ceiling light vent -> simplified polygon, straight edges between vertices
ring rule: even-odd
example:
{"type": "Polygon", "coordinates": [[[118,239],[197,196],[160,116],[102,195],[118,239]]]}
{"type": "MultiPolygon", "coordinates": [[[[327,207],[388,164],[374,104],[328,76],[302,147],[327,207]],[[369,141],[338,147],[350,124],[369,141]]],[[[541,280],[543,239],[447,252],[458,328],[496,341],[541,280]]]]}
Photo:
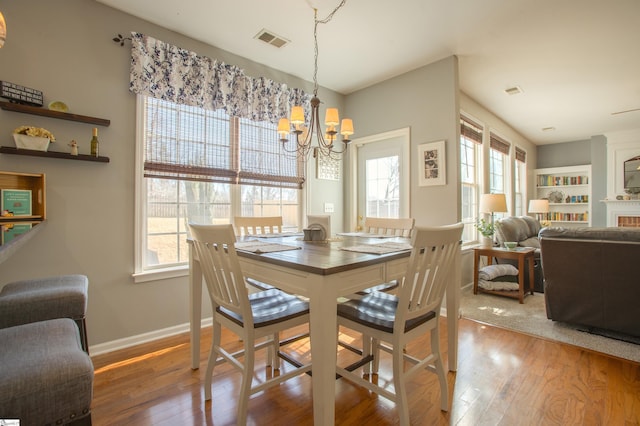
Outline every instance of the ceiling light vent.
{"type": "Polygon", "coordinates": [[[555,127],[545,127],[541,129],[541,130],[545,132],[554,131],[555,129],[555,127]]]}
{"type": "Polygon", "coordinates": [[[290,42],[286,39],[277,35],[272,32],[265,29],[262,29],[254,38],[281,49],[283,47],[290,42]]]}
{"type": "Polygon", "coordinates": [[[515,87],[511,87],[504,90],[506,94],[510,95],[514,95],[518,94],[523,93],[523,90],[518,86],[513,86],[515,87]]]}

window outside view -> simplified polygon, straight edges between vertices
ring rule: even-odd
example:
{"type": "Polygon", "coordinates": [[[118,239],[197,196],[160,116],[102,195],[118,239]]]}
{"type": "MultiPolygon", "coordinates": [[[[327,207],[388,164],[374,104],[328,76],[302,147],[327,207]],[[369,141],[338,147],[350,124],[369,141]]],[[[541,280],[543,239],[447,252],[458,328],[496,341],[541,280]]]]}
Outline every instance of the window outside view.
{"type": "Polygon", "coordinates": [[[390,156],[381,158],[371,159],[366,161],[366,217],[381,217],[398,218],[400,213],[400,187],[399,156],[390,156]]]}
{"type": "Polygon", "coordinates": [[[190,222],[204,224],[220,224],[231,223],[234,216],[282,216],[285,230],[297,230],[301,193],[298,183],[292,183],[291,175],[297,173],[297,159],[282,155],[278,142],[276,129],[274,124],[230,117],[222,111],[211,111],[150,98],[144,98],[145,121],[144,125],[145,175],[143,181],[144,217],[142,270],[184,265],[188,260],[187,227],[190,222]]]}

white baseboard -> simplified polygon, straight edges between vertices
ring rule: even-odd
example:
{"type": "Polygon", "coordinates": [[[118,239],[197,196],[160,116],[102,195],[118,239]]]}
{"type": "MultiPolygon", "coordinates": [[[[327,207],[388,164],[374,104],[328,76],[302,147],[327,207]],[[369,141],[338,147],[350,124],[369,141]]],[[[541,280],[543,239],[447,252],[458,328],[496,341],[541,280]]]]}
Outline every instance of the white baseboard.
{"type": "MultiPolygon", "coordinates": [[[[190,331],[189,323],[182,324],[137,335],[125,338],[90,346],[89,349],[90,356],[99,355],[111,352],[150,342],[190,331]]],[[[201,320],[201,327],[212,326],[212,318],[210,317],[201,320]]]]}

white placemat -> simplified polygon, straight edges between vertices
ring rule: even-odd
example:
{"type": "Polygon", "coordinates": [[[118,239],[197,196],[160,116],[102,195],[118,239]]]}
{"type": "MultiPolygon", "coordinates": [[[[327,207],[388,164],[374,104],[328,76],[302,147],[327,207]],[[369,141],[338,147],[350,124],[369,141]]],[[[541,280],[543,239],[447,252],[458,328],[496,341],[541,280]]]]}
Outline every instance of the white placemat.
{"type": "Polygon", "coordinates": [[[266,234],[248,235],[248,237],[263,238],[279,238],[284,237],[301,236],[304,234],[300,232],[284,232],[282,233],[274,233],[266,234]]]}
{"type": "Polygon", "coordinates": [[[236,249],[239,250],[256,253],[269,253],[282,251],[295,250],[301,249],[301,247],[275,243],[265,242],[256,240],[254,241],[249,241],[237,242],[235,245],[236,249]]]}
{"type": "Polygon", "coordinates": [[[409,250],[413,247],[409,243],[387,242],[383,243],[373,244],[366,244],[346,247],[342,247],[341,250],[351,251],[364,253],[377,254],[384,254],[409,250]]]}
{"type": "Polygon", "coordinates": [[[395,238],[399,236],[394,235],[388,235],[371,233],[357,232],[351,232],[349,233],[337,233],[337,235],[344,236],[358,237],[369,238],[395,238]]]}

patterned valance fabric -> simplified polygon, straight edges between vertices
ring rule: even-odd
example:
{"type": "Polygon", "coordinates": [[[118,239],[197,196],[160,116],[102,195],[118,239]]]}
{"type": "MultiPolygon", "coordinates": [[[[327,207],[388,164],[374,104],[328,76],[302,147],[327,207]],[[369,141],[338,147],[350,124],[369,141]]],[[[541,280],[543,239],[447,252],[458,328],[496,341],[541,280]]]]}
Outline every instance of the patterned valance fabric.
{"type": "Polygon", "coordinates": [[[130,91],[136,93],[179,104],[193,106],[211,110],[223,110],[230,116],[246,118],[254,121],[276,123],[279,118],[289,116],[290,105],[303,105],[308,119],[310,111],[310,102],[311,96],[300,89],[289,88],[285,85],[263,77],[253,78],[246,75],[242,69],[195,53],[139,33],[133,32],[130,77],[130,91]]]}

